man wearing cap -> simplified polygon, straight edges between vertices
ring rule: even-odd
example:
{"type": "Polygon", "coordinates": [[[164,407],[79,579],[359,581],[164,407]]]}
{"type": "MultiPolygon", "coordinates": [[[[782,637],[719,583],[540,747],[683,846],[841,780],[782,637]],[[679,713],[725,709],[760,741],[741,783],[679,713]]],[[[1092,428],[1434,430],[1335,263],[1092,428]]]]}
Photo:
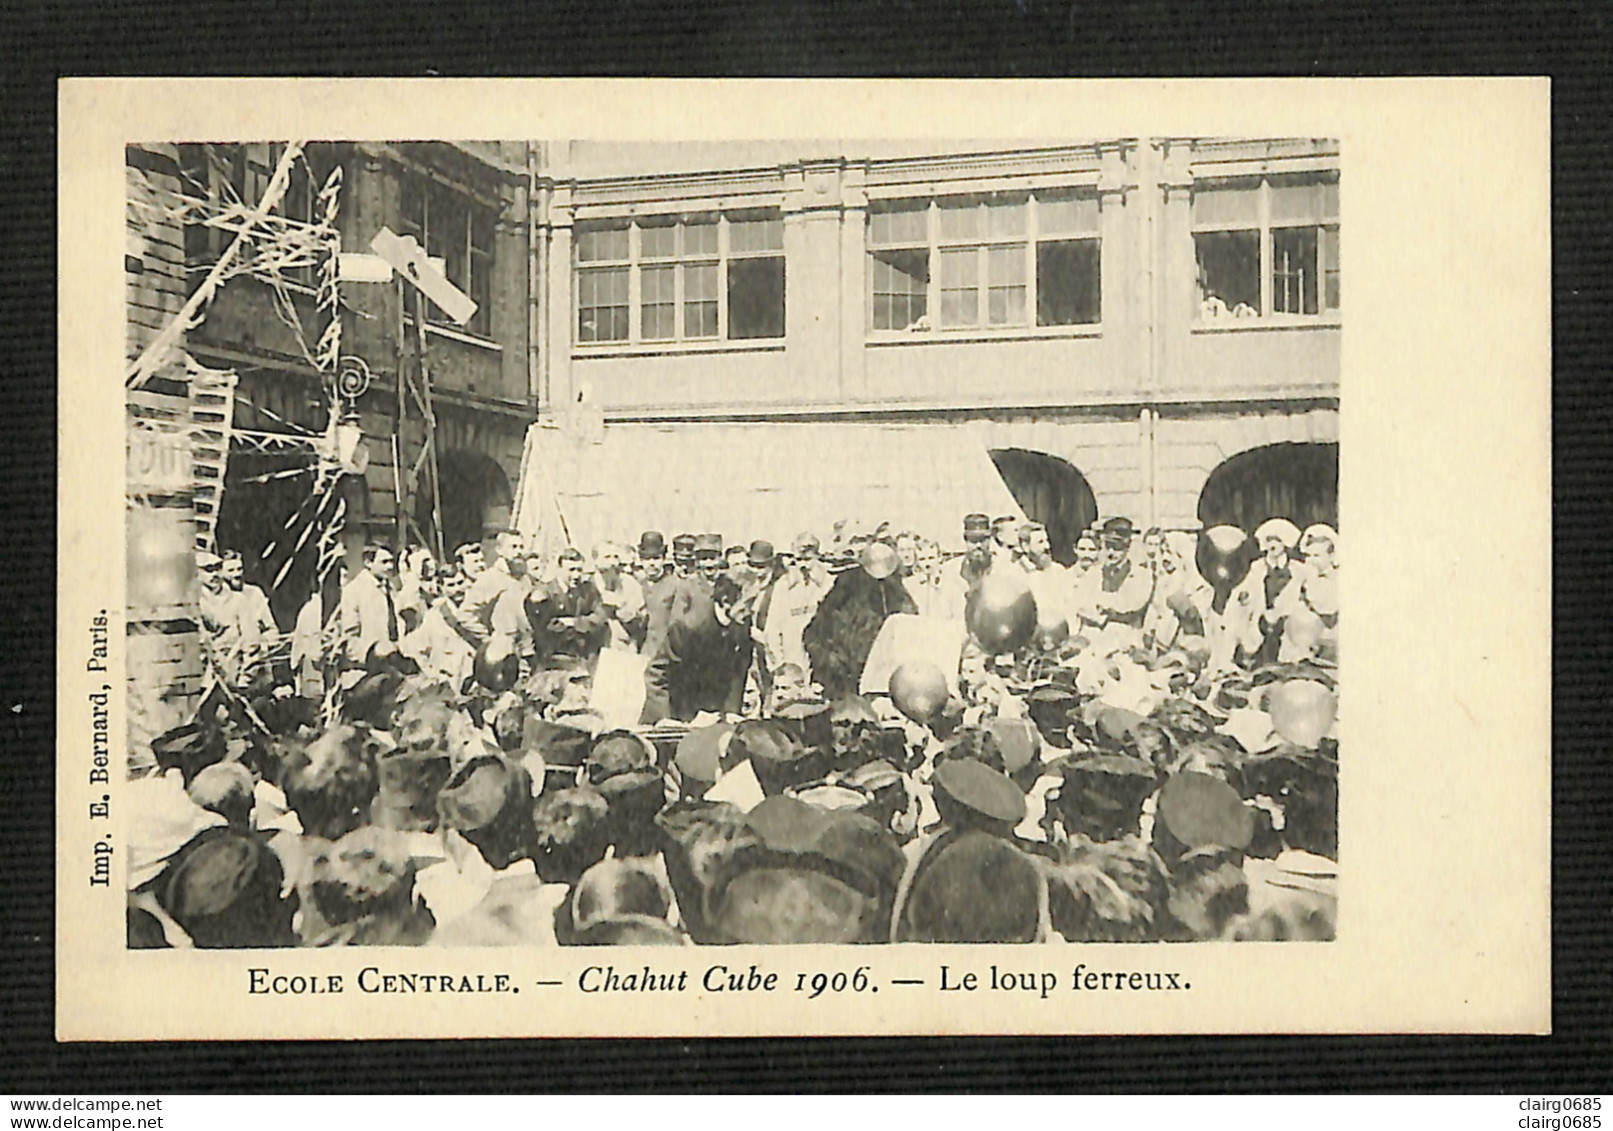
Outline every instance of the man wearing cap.
{"type": "Polygon", "coordinates": [[[599,594],[606,615],[609,632],[609,646],[620,651],[634,651],[643,633],[645,610],[644,593],[639,583],[624,567],[622,549],[613,542],[600,542],[595,548],[592,581],[599,594]]]}
{"type": "Polygon", "coordinates": [[[1286,608],[1291,608],[1297,598],[1286,593],[1290,586],[1303,584],[1308,575],[1306,567],[1290,558],[1299,543],[1301,532],[1288,518],[1269,518],[1255,529],[1255,543],[1262,557],[1252,565],[1242,587],[1249,599],[1240,601],[1248,606],[1263,639],[1255,661],[1260,664],[1275,663],[1280,649],[1286,608]]]}
{"type": "Polygon", "coordinates": [[[696,538],[694,534],[685,533],[675,536],[672,543],[673,572],[676,576],[685,578],[695,576],[697,572],[696,557],[696,538]]]}
{"type": "Polygon", "coordinates": [[[493,527],[486,532],[484,546],[491,551],[489,562],[471,585],[458,618],[476,640],[478,646],[496,641],[496,651],[502,655],[530,656],[533,652],[531,625],[523,607],[527,589],[524,538],[509,527],[493,527]]]}
{"type": "Polygon", "coordinates": [[[709,604],[709,597],[695,566],[695,535],[679,534],[672,541],[673,569],[663,572],[657,580],[644,584],[646,612],[645,636],[640,651],[645,657],[654,657],[665,642],[667,629],[673,618],[695,615],[697,619],[706,614],[695,610],[709,604]]]}
{"type": "Polygon", "coordinates": [[[695,536],[694,542],[695,574],[708,596],[715,578],[726,571],[726,561],[724,553],[722,535],[715,533],[703,533],[695,536]]]}
{"type": "Polygon", "coordinates": [[[340,683],[350,688],[360,680],[371,661],[396,654],[403,631],[396,604],[397,563],[392,550],[384,545],[370,544],[362,552],[363,567],[343,588],[338,613],[342,631],[340,683]]]}
{"type": "Polygon", "coordinates": [[[1082,622],[1084,634],[1095,641],[1101,632],[1104,651],[1122,650],[1141,644],[1141,627],[1153,589],[1152,579],[1147,570],[1133,561],[1130,553],[1133,531],[1131,521],[1115,516],[1104,523],[1100,533],[1101,554],[1097,565],[1083,577],[1075,592],[1075,608],[1082,622]]]}
{"type": "Polygon", "coordinates": [[[955,564],[941,567],[941,578],[936,587],[938,592],[934,607],[934,614],[948,619],[960,621],[964,619],[968,596],[990,570],[993,563],[991,523],[986,514],[976,512],[964,516],[962,535],[966,548],[964,555],[955,564]]]}
{"type": "Polygon", "coordinates": [[[600,592],[589,578],[581,551],[568,547],[558,555],[556,577],[537,585],[527,599],[526,608],[531,622],[535,653],[539,663],[545,666],[565,666],[568,661],[579,661],[591,668],[609,636],[608,612],[602,603],[600,592]]]}

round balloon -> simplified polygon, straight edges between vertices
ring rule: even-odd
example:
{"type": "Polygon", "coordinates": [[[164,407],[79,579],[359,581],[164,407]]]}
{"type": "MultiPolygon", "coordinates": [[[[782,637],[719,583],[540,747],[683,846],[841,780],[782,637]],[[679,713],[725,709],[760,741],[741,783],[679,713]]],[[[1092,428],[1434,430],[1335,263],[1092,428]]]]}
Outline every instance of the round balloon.
{"type": "Polygon", "coordinates": [[[1035,634],[1037,646],[1044,652],[1056,652],[1069,640],[1070,632],[1068,621],[1064,616],[1053,614],[1050,619],[1046,618],[1039,620],[1035,634]]]}
{"type": "Polygon", "coordinates": [[[495,642],[489,641],[481,646],[473,657],[473,673],[475,682],[492,692],[501,693],[513,687],[520,675],[520,660],[506,647],[500,648],[495,642]]]}
{"type": "Polygon", "coordinates": [[[1213,587],[1224,590],[1232,588],[1244,580],[1255,557],[1255,547],[1244,530],[1228,525],[1218,525],[1202,532],[1199,537],[1195,560],[1200,574],[1213,587]]]}
{"type": "Polygon", "coordinates": [[[968,599],[965,618],[970,633],[985,651],[993,655],[1015,652],[1029,642],[1035,634],[1038,620],[1036,601],[1025,580],[1004,574],[993,574],[986,577],[968,599]]]}
{"type": "Polygon", "coordinates": [[[1282,738],[1309,749],[1315,749],[1331,728],[1336,716],[1336,696],[1332,690],[1320,682],[1309,680],[1291,680],[1273,685],[1266,693],[1265,708],[1271,719],[1273,728],[1282,738]]]}
{"type": "Polygon", "coordinates": [[[889,687],[892,702],[907,718],[924,725],[931,723],[946,704],[949,694],[944,674],[936,665],[924,662],[902,664],[891,673],[889,687]]]}
{"type": "Polygon", "coordinates": [[[897,551],[885,542],[873,542],[864,547],[860,556],[861,567],[872,577],[877,580],[882,580],[894,574],[900,568],[901,560],[897,551]]]}

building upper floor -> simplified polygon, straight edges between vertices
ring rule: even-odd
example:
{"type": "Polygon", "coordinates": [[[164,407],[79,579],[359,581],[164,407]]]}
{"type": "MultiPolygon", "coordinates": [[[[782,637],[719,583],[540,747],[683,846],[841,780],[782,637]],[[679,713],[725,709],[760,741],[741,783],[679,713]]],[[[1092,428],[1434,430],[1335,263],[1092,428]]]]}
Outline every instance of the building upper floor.
{"type": "Polygon", "coordinates": [[[1330,140],[1122,138],[1075,144],[975,143],[947,146],[908,143],[544,144],[535,202],[544,312],[541,387],[552,404],[593,399],[607,414],[652,416],[748,411],[958,407],[1337,395],[1341,299],[1338,144],[1330,140]]]}
{"type": "MultiPolygon", "coordinates": [[[[269,212],[269,229],[290,234],[332,222],[342,252],[366,252],[382,227],[417,239],[453,283],[477,303],[470,321],[458,325],[434,304],[385,283],[341,282],[341,354],[360,358],[385,382],[395,373],[400,345],[413,340],[417,311],[425,324],[433,390],[449,400],[531,414],[535,408],[530,307],[529,185],[526,143],[360,143],[308,142],[291,166],[288,187],[269,212]]],[[[329,248],[309,252],[290,239],[279,263],[245,274],[217,292],[204,320],[188,333],[188,347],[223,363],[313,372],[312,350],[330,316],[316,301],[329,248]]],[[[236,237],[241,215],[259,206],[286,146],[283,142],[184,143],[173,147],[181,193],[190,201],[183,222],[184,266],[189,286],[194,286],[236,237]]]]}
{"type": "MultiPolygon", "coordinates": [[[[1310,138],[1209,139],[1130,137],[1076,143],[776,141],[744,143],[463,142],[309,143],[274,218],[288,228],[318,224],[330,202],[320,192],[340,170],[334,222],[343,251],[365,251],[381,227],[416,237],[478,309],[460,326],[427,301],[420,304],[436,392],[451,400],[526,413],[589,401],[616,418],[1336,397],[1339,379],[1342,276],[1337,142],[1310,138]]],[[[219,361],[311,370],[306,348],[320,332],[318,256],[287,262],[272,283],[252,276],[221,290],[190,341],[219,361]]],[[[182,270],[192,285],[234,236],[228,217],[257,206],[283,151],[275,142],[131,147],[130,162],[169,162],[193,208],[185,212],[182,270]]],[[[415,308],[392,284],[341,283],[342,353],[361,357],[385,380],[413,326],[415,308]]]]}

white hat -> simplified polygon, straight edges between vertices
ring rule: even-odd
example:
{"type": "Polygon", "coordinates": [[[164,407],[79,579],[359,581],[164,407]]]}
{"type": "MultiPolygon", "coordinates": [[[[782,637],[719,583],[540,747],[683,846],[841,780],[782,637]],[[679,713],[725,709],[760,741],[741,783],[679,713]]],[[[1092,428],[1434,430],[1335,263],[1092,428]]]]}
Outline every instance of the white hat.
{"type": "Polygon", "coordinates": [[[1271,518],[1260,524],[1255,531],[1256,544],[1263,543],[1269,538],[1274,537],[1280,540],[1285,547],[1291,549],[1298,545],[1301,535],[1299,528],[1286,518],[1271,518]]]}
{"type": "Polygon", "coordinates": [[[1300,541],[1301,546],[1307,545],[1314,540],[1324,540],[1336,549],[1338,545],[1339,538],[1337,530],[1326,523],[1316,523],[1306,528],[1300,541]]]}

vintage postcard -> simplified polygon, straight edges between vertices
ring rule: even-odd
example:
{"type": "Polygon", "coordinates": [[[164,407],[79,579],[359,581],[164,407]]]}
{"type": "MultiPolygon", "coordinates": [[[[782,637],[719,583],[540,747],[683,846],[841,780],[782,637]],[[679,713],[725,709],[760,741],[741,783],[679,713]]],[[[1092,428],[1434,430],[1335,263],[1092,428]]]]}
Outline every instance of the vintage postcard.
{"type": "Polygon", "coordinates": [[[61,87],[61,376],[57,1031],[62,1040],[463,1036],[1550,1031],[1549,89],[1544,81],[858,82],[66,80],[61,87]]]}

